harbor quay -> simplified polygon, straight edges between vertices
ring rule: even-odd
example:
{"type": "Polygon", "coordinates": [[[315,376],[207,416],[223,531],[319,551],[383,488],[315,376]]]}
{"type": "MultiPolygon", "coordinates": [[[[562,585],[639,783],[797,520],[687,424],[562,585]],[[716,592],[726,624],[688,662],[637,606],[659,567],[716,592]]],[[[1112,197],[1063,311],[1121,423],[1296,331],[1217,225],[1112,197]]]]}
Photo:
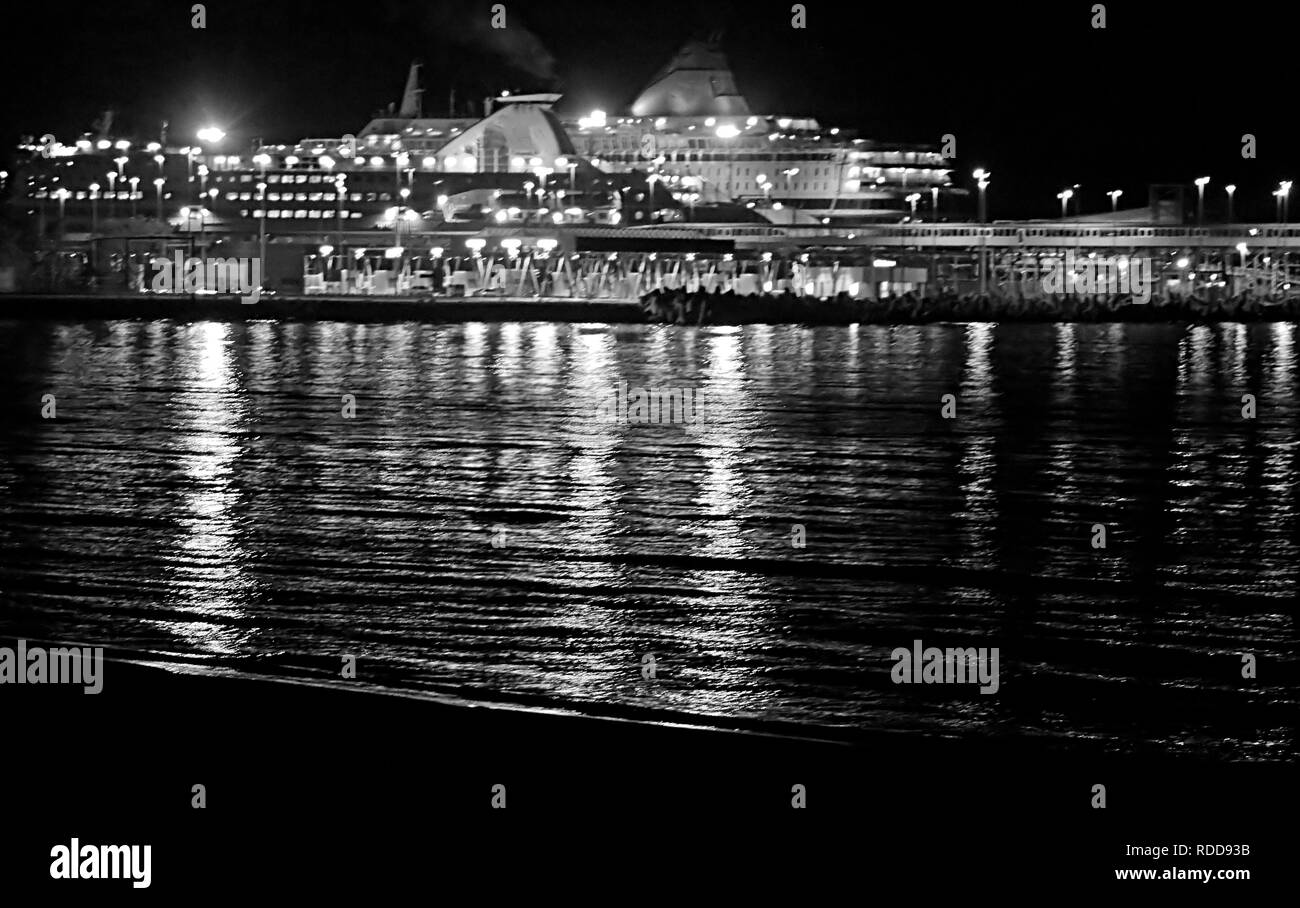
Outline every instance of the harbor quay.
{"type": "Polygon", "coordinates": [[[1242,294],[1277,300],[1300,293],[1300,224],[1222,224],[1205,227],[1022,221],[973,224],[879,225],[834,230],[793,226],[719,225],[544,230],[509,228],[377,236],[366,232],[280,234],[268,243],[236,231],[120,235],[66,234],[44,249],[21,275],[12,266],[0,272],[0,292],[200,295],[252,289],[212,283],[234,265],[246,284],[253,275],[266,293],[294,296],[491,297],[635,301],[655,292],[717,293],[746,297],[785,295],[814,299],[884,300],[908,295],[985,294],[995,298],[1048,299],[1057,296],[1128,294],[1140,302],[1174,296],[1220,299],[1242,294]]]}

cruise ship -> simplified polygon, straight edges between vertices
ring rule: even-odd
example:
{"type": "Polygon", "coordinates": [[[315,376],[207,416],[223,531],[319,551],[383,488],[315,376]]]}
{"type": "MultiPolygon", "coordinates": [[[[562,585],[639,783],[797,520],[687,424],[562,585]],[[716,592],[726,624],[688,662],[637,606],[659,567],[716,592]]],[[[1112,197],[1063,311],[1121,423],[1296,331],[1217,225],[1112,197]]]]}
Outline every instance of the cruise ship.
{"type": "Polygon", "coordinates": [[[550,92],[485,98],[483,116],[425,117],[417,63],[411,68],[401,102],[354,134],[226,152],[219,134],[184,147],[115,137],[102,131],[63,145],[51,135],[24,143],[31,164],[16,176],[16,200],[45,221],[57,217],[91,232],[128,220],[166,221],[176,231],[219,234],[269,230],[276,234],[394,230],[397,237],[455,227],[600,225],[626,228],[701,223],[848,225],[897,222],[916,216],[930,221],[949,206],[956,216],[966,192],[951,185],[949,162],[931,148],[880,145],[802,115],[753,114],[716,42],[692,40],[654,77],[625,111],[561,119],[554,109],[561,96],[550,92]]]}

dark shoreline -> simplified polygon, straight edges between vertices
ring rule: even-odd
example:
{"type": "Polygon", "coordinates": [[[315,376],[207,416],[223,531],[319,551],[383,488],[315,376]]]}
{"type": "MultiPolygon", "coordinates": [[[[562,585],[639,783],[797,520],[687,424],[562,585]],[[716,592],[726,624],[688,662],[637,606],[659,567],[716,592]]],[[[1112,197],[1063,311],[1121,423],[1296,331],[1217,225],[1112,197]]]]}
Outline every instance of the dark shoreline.
{"type": "MultiPolygon", "coordinates": [[[[1244,841],[1255,843],[1254,858],[1211,865],[1261,868],[1280,857],[1281,841],[1239,827],[1239,807],[1251,797],[1289,811],[1291,764],[1218,764],[1180,758],[1105,754],[1084,744],[1065,754],[1013,737],[980,743],[893,732],[866,736],[855,745],[733,731],[465,706],[323,686],[181,673],[106,658],[100,695],[67,686],[0,684],[6,724],[33,746],[16,759],[6,806],[11,815],[37,818],[4,834],[24,885],[48,886],[49,845],[77,834],[84,841],[154,843],[154,890],[193,891],[226,880],[224,858],[234,842],[258,875],[292,882],[321,868],[321,849],[343,840],[349,849],[374,849],[376,859],[428,847],[456,864],[440,864],[440,874],[464,874],[475,864],[491,869],[492,846],[540,847],[624,842],[635,851],[665,843],[776,842],[814,859],[837,847],[898,869],[940,858],[947,870],[968,862],[984,880],[1016,881],[1067,873],[1085,885],[1106,880],[1127,842],[1244,841]],[[1091,808],[1092,784],[1107,785],[1107,810],[1091,808]],[[796,812],[790,805],[795,784],[806,787],[807,809],[796,812]],[[496,784],[506,785],[506,812],[491,807],[496,784]],[[192,809],[193,784],[205,785],[207,807],[192,809]]],[[[335,871],[350,882],[368,879],[359,862],[335,871]]]]}

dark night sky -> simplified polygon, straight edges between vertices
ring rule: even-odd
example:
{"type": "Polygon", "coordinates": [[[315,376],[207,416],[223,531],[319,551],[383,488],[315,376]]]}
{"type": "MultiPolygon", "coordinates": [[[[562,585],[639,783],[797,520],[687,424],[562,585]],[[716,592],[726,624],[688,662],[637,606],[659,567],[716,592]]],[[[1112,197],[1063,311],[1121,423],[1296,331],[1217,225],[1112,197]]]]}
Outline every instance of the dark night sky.
{"type": "Polygon", "coordinates": [[[958,136],[959,180],[977,165],[991,169],[990,216],[1053,216],[1060,187],[1079,182],[1086,212],[1107,208],[1106,189],[1123,188],[1126,202],[1145,203],[1146,184],[1211,176],[1210,205],[1222,205],[1224,183],[1238,183],[1238,214],[1271,218],[1276,181],[1300,177],[1293,59],[1285,48],[1300,21],[1298,9],[1250,2],[1204,12],[1186,5],[1107,3],[1107,29],[1091,29],[1092,4],[808,3],[808,29],[790,28],[790,4],[747,0],[639,3],[557,0],[507,1],[507,31],[489,30],[490,2],[219,0],[207,3],[207,30],[191,29],[191,2],[118,1],[114,3],[7,6],[1,14],[5,38],[0,85],[0,155],[8,157],[18,134],[51,132],[65,140],[89,128],[99,109],[115,107],[123,130],[156,136],[158,120],[170,117],[173,136],[189,138],[202,120],[221,124],[241,143],[256,136],[282,140],[356,132],[376,107],[398,99],[410,59],[425,59],[426,112],[442,114],[453,82],[463,103],[504,88],[565,90],[567,107],[620,109],[690,34],[719,27],[740,86],[757,112],[809,113],[872,138],[938,142],[944,132],[958,136]],[[1258,159],[1240,158],[1242,133],[1258,137],[1258,159]]]}

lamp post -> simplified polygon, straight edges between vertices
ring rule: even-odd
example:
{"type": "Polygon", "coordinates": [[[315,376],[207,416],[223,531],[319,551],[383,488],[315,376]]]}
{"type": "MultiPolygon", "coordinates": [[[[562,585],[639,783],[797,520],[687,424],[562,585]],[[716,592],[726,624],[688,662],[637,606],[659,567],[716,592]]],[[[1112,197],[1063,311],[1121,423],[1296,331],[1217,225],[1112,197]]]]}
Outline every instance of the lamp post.
{"type": "Polygon", "coordinates": [[[1061,204],[1061,218],[1064,219],[1067,217],[1068,205],[1069,200],[1073,197],[1074,193],[1072,189],[1067,188],[1056,195],[1061,204]]]}
{"type": "Polygon", "coordinates": [[[111,171],[106,174],[109,184],[109,211],[108,215],[111,219],[114,211],[115,191],[115,185],[118,175],[115,171],[111,171]]]}
{"type": "Polygon", "coordinates": [[[131,204],[132,218],[135,218],[137,214],[137,188],[141,178],[133,176],[129,181],[131,188],[131,204]]]}
{"type": "Polygon", "coordinates": [[[1233,184],[1229,184],[1224,187],[1228,198],[1228,212],[1227,219],[1229,223],[1235,223],[1234,208],[1234,194],[1237,187],[1233,184]]]}
{"type": "Polygon", "coordinates": [[[200,196],[205,196],[207,191],[206,182],[209,172],[209,167],[205,164],[200,164],[197,169],[197,172],[200,179],[200,196]]]}
{"type": "Polygon", "coordinates": [[[1197,214],[1197,223],[1199,227],[1203,222],[1203,208],[1205,187],[1210,181],[1210,177],[1206,176],[1198,178],[1194,181],[1198,191],[1197,214]]]}
{"type": "Polygon", "coordinates": [[[118,168],[117,173],[120,178],[124,177],[124,167],[129,160],[126,156],[120,156],[114,159],[114,161],[118,168]]]}
{"type": "Polygon", "coordinates": [[[401,223],[405,215],[407,201],[410,197],[411,191],[408,187],[402,187],[399,191],[399,195],[401,202],[397,209],[396,215],[394,219],[394,247],[401,247],[401,240],[400,236],[401,228],[401,223]]]}
{"type": "Polygon", "coordinates": [[[337,209],[337,225],[341,254],[341,261],[346,267],[347,261],[347,249],[343,231],[343,203],[346,192],[346,174],[340,173],[335,176],[335,181],[337,209]]]}
{"type": "Polygon", "coordinates": [[[921,193],[913,193],[908,195],[904,200],[910,203],[911,213],[910,218],[913,223],[916,219],[916,214],[917,204],[921,198],[921,193]]]}
{"type": "Polygon", "coordinates": [[[66,232],[65,225],[65,207],[67,198],[70,196],[70,192],[65,188],[60,188],[55,194],[59,202],[59,229],[60,241],[61,243],[66,232]]]}
{"type": "Polygon", "coordinates": [[[259,241],[260,259],[263,272],[266,268],[267,246],[266,223],[266,210],[265,205],[267,183],[259,182],[256,187],[258,191],[258,199],[260,206],[259,241]]]}
{"type": "Polygon", "coordinates": [[[90,194],[92,221],[91,229],[92,237],[97,231],[97,205],[99,194],[100,184],[92,182],[89,186],[90,194]]]}
{"type": "Polygon", "coordinates": [[[1282,223],[1285,224],[1289,222],[1289,193],[1292,187],[1292,181],[1282,181],[1279,185],[1279,192],[1281,197],[1282,213],[1282,223]]]}
{"type": "Polygon", "coordinates": [[[569,172],[569,182],[568,187],[571,193],[575,190],[575,185],[577,162],[566,157],[562,156],[555,160],[556,167],[561,170],[567,169],[569,172]]]}
{"type": "Polygon", "coordinates": [[[981,167],[973,172],[973,176],[976,180],[979,191],[978,214],[978,221],[983,224],[986,220],[986,189],[992,175],[981,167]]]}
{"type": "Polygon", "coordinates": [[[1123,195],[1123,190],[1112,190],[1107,192],[1107,194],[1110,198],[1112,207],[1112,212],[1113,214],[1117,212],[1117,204],[1119,197],[1123,195]]]}
{"type": "MultiPolygon", "coordinates": [[[[188,146],[181,150],[186,155],[187,169],[187,183],[192,183],[194,178],[194,162],[197,155],[201,152],[200,148],[193,146],[188,146]]],[[[192,192],[191,188],[188,192],[192,192]]]]}
{"type": "Polygon", "coordinates": [[[937,223],[939,219],[938,213],[939,197],[939,186],[931,186],[932,206],[932,219],[937,223]]]}
{"type": "Polygon", "coordinates": [[[159,177],[153,180],[156,189],[157,211],[157,220],[162,221],[164,217],[163,212],[163,190],[165,183],[165,178],[159,177]]]}

